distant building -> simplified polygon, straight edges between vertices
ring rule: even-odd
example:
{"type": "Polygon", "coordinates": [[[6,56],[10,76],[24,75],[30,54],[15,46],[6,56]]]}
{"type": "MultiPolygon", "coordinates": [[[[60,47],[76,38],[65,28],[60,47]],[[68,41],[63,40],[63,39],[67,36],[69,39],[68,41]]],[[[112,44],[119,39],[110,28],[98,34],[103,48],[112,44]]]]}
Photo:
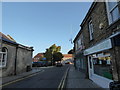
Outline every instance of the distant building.
{"type": "Polygon", "coordinates": [[[62,62],[66,63],[67,62],[73,62],[73,55],[71,54],[63,54],[64,57],[62,58],[62,62]]]}
{"type": "Polygon", "coordinates": [[[37,62],[41,60],[40,59],[44,56],[44,53],[38,53],[38,54],[34,56],[33,61],[33,62],[37,62]]]}
{"type": "Polygon", "coordinates": [[[22,45],[18,43],[10,36],[9,35],[7,36],[0,32],[0,42],[1,40],[0,45],[1,45],[0,50],[0,67],[2,71],[1,72],[3,73],[0,73],[0,77],[8,76],[13,75],[14,75],[25,72],[31,70],[32,66],[32,61],[33,47],[30,47],[22,45]]]}

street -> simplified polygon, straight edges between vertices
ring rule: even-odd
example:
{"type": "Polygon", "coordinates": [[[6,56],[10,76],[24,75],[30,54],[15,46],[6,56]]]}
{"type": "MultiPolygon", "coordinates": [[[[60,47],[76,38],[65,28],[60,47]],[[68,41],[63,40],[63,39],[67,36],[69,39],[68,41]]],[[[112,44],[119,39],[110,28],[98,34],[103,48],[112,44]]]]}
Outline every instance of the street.
{"type": "Polygon", "coordinates": [[[64,65],[66,66],[58,67],[53,66],[55,67],[44,67],[42,68],[43,67],[39,67],[41,68],[43,69],[43,71],[33,76],[22,80],[17,82],[12,83],[3,87],[3,89],[6,88],[58,88],[62,79],[62,78],[64,75],[66,71],[69,66],[70,65],[64,65]]]}

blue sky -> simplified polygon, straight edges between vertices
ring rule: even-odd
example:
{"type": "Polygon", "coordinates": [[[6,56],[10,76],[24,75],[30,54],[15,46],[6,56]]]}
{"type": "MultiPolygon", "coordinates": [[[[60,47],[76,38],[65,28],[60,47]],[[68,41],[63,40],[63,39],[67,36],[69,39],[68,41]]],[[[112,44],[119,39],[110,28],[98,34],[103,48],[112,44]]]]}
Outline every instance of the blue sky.
{"type": "Polygon", "coordinates": [[[70,42],[69,40],[72,36],[72,39],[74,39],[80,29],[80,25],[86,14],[91,5],[92,2],[44,2],[16,2],[18,3],[12,2],[4,2],[2,5],[2,32],[7,35],[8,34],[12,36],[18,43],[28,46],[33,46],[35,51],[34,51],[33,55],[34,55],[40,52],[45,52],[46,48],[50,47],[52,44],[56,44],[57,46],[61,46],[61,52],[65,54],[66,53],[72,48],[73,48],[73,46],[70,42]]]}

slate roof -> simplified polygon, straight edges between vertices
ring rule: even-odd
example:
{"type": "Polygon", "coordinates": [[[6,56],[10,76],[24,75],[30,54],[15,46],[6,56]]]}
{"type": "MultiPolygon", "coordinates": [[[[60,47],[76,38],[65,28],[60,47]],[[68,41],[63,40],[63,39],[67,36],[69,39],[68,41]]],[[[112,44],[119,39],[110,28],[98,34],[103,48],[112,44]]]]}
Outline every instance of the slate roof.
{"type": "Polygon", "coordinates": [[[14,44],[18,45],[17,44],[19,43],[17,43],[9,38],[9,37],[0,32],[0,40],[1,38],[3,42],[4,41],[14,44]]]}

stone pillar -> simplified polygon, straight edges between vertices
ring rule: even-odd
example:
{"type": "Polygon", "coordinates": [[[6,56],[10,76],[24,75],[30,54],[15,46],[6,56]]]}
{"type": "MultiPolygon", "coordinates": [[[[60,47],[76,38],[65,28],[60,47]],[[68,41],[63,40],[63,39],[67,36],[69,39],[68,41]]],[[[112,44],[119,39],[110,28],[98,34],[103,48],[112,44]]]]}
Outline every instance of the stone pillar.
{"type": "Polygon", "coordinates": [[[114,47],[110,50],[111,54],[111,63],[113,64],[111,64],[113,76],[113,80],[116,81],[118,81],[119,80],[120,82],[120,46],[116,46],[114,47]]]}
{"type": "Polygon", "coordinates": [[[115,48],[115,52],[116,58],[115,56],[116,59],[116,64],[117,62],[116,66],[118,75],[118,81],[120,81],[120,46],[116,46],[115,48]]]}

